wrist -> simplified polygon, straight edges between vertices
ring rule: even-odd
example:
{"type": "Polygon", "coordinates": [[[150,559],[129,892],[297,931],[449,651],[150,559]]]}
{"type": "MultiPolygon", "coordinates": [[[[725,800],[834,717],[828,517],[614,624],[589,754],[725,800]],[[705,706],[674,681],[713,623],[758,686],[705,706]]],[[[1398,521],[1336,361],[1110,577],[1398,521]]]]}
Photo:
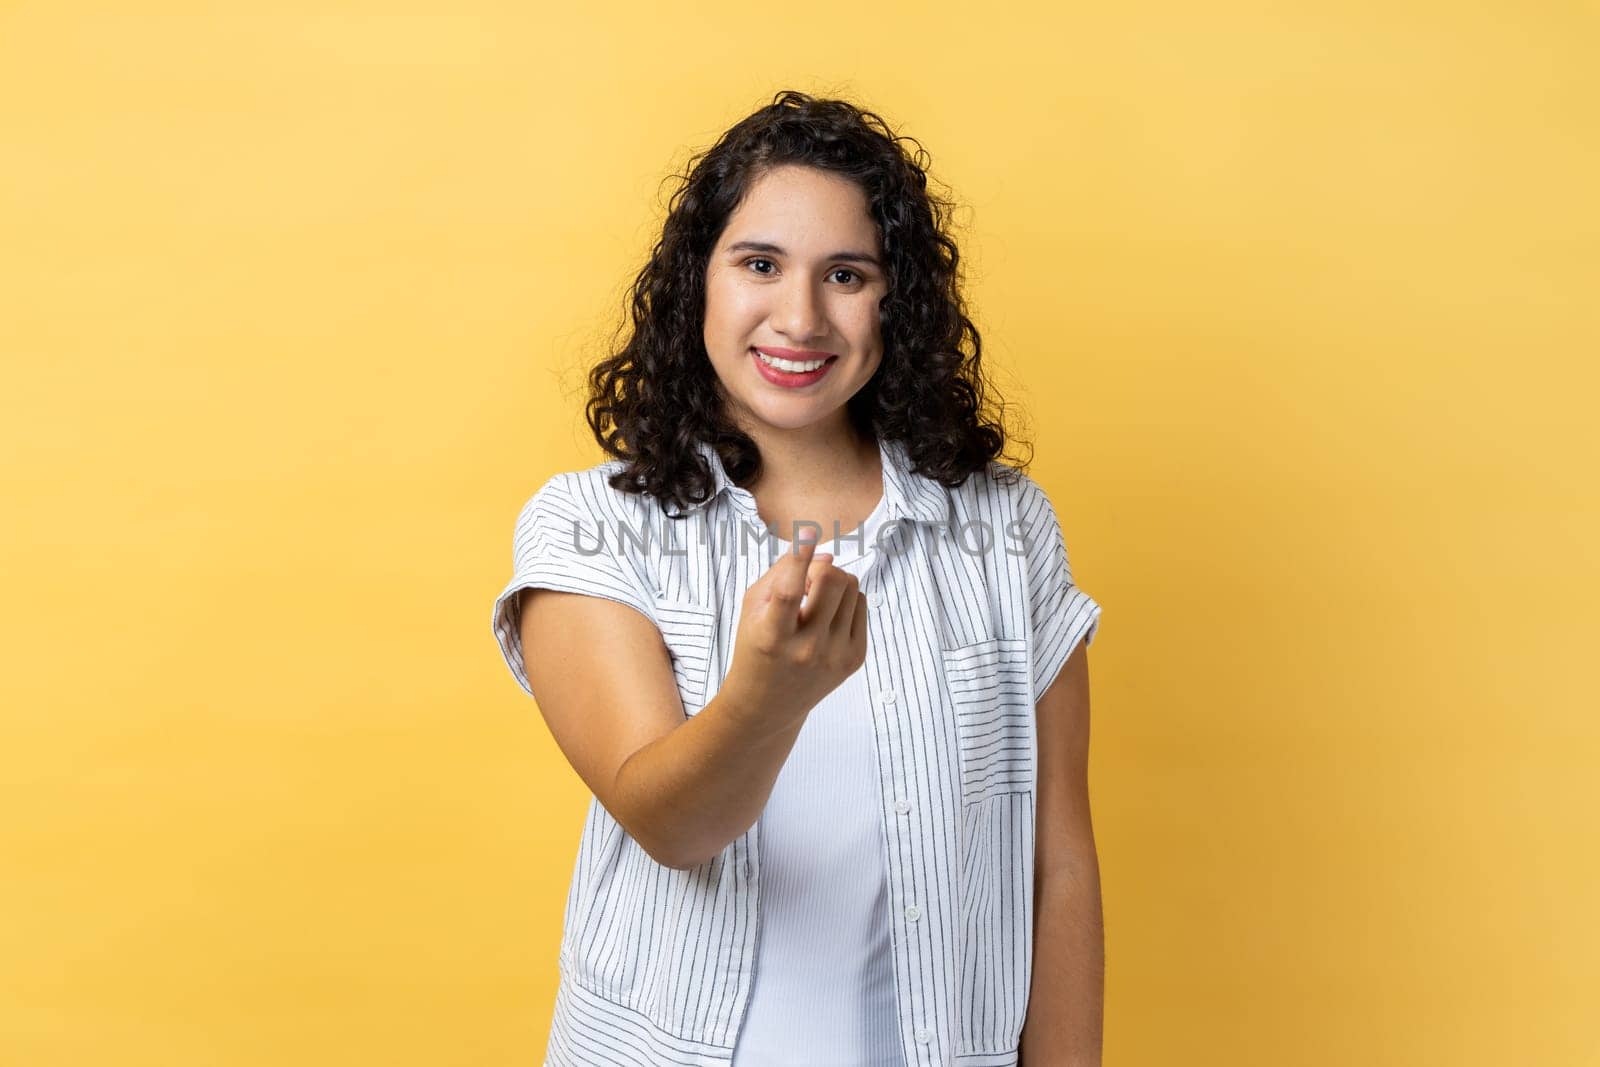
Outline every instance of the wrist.
{"type": "Polygon", "coordinates": [[[713,700],[719,717],[731,724],[740,733],[753,740],[764,740],[793,734],[804,721],[809,708],[797,707],[756,687],[746,684],[736,671],[731,671],[713,700]]]}

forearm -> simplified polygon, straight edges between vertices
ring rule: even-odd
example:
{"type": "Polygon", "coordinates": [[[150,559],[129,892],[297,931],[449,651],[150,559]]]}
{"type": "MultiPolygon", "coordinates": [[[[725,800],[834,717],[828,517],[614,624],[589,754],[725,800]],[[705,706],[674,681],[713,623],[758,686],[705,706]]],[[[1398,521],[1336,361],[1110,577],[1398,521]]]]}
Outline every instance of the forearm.
{"type": "Polygon", "coordinates": [[[640,748],[619,767],[613,792],[620,811],[612,813],[655,859],[669,866],[686,868],[708,861],[751,826],[760,815],[806,716],[792,709],[756,707],[736,689],[725,688],[702,709],[667,734],[640,748]]]}
{"type": "Polygon", "coordinates": [[[1104,936],[1099,874],[1096,857],[1091,849],[1071,865],[1070,870],[1040,884],[1036,890],[1033,970],[1027,1013],[1021,1039],[1020,1067],[1097,1067],[1101,1064],[1104,985],[1104,936]]]}

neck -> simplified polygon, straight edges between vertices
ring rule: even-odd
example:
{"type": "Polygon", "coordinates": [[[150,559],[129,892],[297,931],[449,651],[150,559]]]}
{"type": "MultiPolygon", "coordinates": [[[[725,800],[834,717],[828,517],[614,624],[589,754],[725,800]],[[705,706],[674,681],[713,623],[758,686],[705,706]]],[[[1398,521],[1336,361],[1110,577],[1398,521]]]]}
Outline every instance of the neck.
{"type": "Polygon", "coordinates": [[[762,459],[762,472],[752,491],[775,486],[783,487],[782,492],[810,496],[873,480],[879,475],[879,442],[859,433],[848,418],[826,427],[814,426],[796,430],[786,430],[763,426],[744,429],[758,446],[762,459]]]}

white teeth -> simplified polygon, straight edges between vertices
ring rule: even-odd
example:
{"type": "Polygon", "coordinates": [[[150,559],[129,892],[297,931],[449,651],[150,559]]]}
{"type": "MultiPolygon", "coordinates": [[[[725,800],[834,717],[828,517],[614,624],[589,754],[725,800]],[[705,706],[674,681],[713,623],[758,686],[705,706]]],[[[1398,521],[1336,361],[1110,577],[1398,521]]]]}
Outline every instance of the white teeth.
{"type": "Polygon", "coordinates": [[[802,362],[796,362],[770,356],[760,350],[756,350],[759,358],[767,364],[792,373],[799,373],[813,371],[823,366],[827,361],[821,360],[802,362]]]}

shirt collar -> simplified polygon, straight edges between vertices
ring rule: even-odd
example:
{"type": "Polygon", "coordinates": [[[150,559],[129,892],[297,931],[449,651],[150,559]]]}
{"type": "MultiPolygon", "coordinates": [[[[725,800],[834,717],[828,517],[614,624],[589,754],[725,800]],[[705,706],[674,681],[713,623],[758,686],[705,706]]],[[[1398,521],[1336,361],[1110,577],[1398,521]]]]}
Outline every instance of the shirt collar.
{"type": "MultiPolygon", "coordinates": [[[[898,519],[940,524],[949,520],[950,504],[947,490],[937,481],[915,473],[903,443],[878,437],[886,507],[886,522],[898,519]]],[[[664,506],[669,514],[685,514],[707,506],[723,492],[731,493],[747,510],[754,511],[753,495],[730,480],[715,448],[705,441],[696,442],[696,451],[705,459],[712,474],[712,491],[705,501],[679,508],[669,503],[664,506]]]]}

